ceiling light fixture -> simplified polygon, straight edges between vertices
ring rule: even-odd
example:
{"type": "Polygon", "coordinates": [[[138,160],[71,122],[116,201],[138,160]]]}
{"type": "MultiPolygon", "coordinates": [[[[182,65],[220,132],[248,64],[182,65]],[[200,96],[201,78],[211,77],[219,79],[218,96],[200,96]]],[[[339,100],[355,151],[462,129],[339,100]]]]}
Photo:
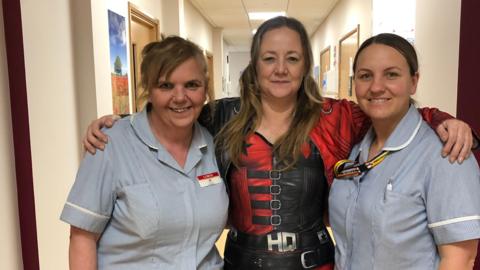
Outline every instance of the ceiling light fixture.
{"type": "Polygon", "coordinates": [[[286,14],[286,12],[282,11],[280,12],[249,12],[248,15],[250,20],[262,20],[262,21],[279,16],[285,16],[286,14]]]}

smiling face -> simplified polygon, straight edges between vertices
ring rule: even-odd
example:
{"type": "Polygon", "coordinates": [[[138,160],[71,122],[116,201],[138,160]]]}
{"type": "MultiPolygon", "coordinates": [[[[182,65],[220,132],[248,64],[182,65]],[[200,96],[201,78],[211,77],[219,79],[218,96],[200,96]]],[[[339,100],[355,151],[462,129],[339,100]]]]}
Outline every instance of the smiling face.
{"type": "Polygon", "coordinates": [[[153,123],[160,128],[168,130],[181,129],[186,129],[191,128],[198,117],[206,100],[206,79],[201,66],[195,58],[190,58],[175,68],[168,78],[161,76],[158,81],[158,85],[150,90],[150,94],[149,98],[152,108],[149,116],[153,123]]]}
{"type": "Polygon", "coordinates": [[[355,88],[357,100],[360,107],[373,121],[387,121],[392,124],[396,124],[401,120],[408,110],[410,102],[410,96],[415,93],[418,81],[418,73],[411,75],[410,69],[406,59],[401,53],[392,47],[381,44],[372,44],[359,53],[356,65],[355,74],[355,88]]]}
{"type": "Polygon", "coordinates": [[[262,99],[291,99],[295,100],[298,91],[301,85],[305,71],[305,58],[299,34],[293,30],[287,27],[279,27],[265,33],[260,44],[259,57],[256,64],[257,76],[257,80],[261,89],[262,99]]]}

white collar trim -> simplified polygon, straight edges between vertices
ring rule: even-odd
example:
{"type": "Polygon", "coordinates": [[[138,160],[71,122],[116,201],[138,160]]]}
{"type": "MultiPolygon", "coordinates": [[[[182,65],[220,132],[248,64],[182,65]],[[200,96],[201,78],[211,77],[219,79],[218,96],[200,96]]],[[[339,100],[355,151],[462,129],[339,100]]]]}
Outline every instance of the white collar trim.
{"type": "Polygon", "coordinates": [[[409,145],[417,134],[421,126],[421,123],[424,121],[422,120],[424,119],[420,118],[414,130],[409,138],[406,142],[401,145],[393,147],[384,147],[383,150],[390,151],[397,151],[402,149],[409,145]]]}

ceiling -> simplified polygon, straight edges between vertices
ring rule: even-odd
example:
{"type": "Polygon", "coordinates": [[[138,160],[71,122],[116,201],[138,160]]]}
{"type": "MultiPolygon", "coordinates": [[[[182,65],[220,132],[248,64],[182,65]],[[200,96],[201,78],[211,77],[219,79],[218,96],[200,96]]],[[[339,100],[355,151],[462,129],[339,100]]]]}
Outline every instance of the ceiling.
{"type": "Polygon", "coordinates": [[[252,35],[252,31],[260,25],[263,21],[250,21],[248,18],[248,12],[274,12],[285,11],[288,16],[297,18],[304,24],[309,34],[312,35],[334,7],[339,0],[189,0],[209,22],[214,27],[223,28],[223,38],[229,46],[230,50],[248,50],[252,35]]]}

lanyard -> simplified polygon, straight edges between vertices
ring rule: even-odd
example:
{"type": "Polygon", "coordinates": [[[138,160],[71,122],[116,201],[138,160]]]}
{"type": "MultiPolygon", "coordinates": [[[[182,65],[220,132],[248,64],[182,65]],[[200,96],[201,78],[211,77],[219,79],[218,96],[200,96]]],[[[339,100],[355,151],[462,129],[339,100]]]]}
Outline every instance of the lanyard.
{"type": "Polygon", "coordinates": [[[390,152],[385,150],[374,157],[368,161],[361,164],[357,161],[359,160],[359,154],[355,161],[350,160],[346,159],[338,161],[334,166],[334,170],[335,178],[340,179],[344,179],[353,177],[361,175],[363,173],[368,171],[376,166],[381,163],[390,152]]]}

